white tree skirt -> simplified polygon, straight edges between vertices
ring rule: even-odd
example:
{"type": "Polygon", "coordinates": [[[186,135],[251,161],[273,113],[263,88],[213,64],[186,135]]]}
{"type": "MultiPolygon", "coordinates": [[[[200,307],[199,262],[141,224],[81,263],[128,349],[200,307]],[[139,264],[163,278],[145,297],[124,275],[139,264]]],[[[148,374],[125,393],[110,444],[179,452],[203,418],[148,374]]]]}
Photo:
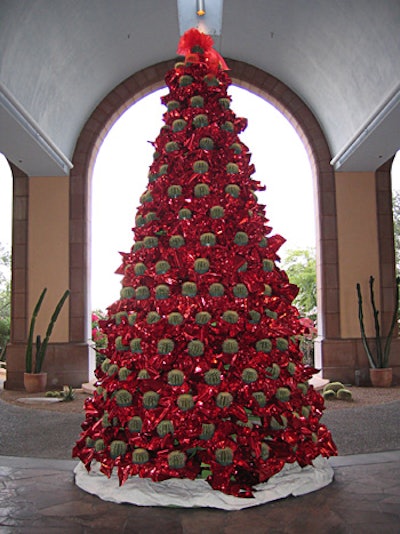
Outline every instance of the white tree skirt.
{"type": "Polygon", "coordinates": [[[193,480],[185,479],[170,479],[160,482],[154,482],[149,478],[132,477],[127,480],[124,485],[120,486],[117,475],[113,474],[110,479],[100,472],[98,464],[92,464],[92,470],[88,473],[83,464],[79,463],[74,470],[76,485],[88,493],[96,495],[103,500],[118,503],[128,503],[140,506],[170,506],[190,508],[195,507],[207,507],[228,510],[238,510],[262,504],[292,495],[299,496],[319,489],[331,483],[333,479],[333,470],[327,459],[319,457],[314,460],[313,465],[302,468],[297,464],[286,464],[282,470],[266,482],[256,486],[253,498],[240,498],[225,494],[217,490],[213,490],[208,483],[200,479],[193,480]]]}

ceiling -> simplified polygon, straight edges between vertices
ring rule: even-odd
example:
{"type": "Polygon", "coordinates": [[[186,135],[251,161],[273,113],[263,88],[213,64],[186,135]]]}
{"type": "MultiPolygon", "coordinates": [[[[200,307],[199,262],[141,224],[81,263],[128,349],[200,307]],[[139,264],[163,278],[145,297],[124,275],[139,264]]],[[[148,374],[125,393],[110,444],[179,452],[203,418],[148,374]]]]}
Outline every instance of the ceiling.
{"type": "MultiPolygon", "coordinates": [[[[195,0],[58,0],[1,0],[0,10],[0,152],[31,176],[55,176],[68,174],[76,142],[85,122],[102,99],[122,81],[141,69],[175,57],[180,32],[200,22],[195,12],[195,0]]],[[[339,171],[373,171],[393,155],[400,146],[400,0],[394,0],[263,0],[204,0],[210,6],[204,22],[215,34],[216,45],[223,56],[251,64],[281,80],[305,102],[314,114],[326,136],[334,164],[339,171]],[[211,1],[221,11],[217,17],[211,10],[211,1]]]]}

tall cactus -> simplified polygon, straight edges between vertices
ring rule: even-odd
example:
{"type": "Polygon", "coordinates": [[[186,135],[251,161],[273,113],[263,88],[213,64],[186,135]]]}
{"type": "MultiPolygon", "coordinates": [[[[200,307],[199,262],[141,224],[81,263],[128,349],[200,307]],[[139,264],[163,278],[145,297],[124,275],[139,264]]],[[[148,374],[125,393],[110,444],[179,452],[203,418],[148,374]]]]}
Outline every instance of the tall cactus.
{"type": "Polygon", "coordinates": [[[66,290],[61,298],[57,304],[49,323],[47,329],[44,340],[40,344],[39,349],[36,355],[35,368],[35,372],[37,373],[41,372],[41,370],[47,348],[48,343],[54,327],[56,321],[65,301],[68,297],[71,291],[66,290]]]}
{"type": "Polygon", "coordinates": [[[390,349],[394,328],[398,318],[400,277],[396,278],[395,304],[394,306],[391,324],[389,330],[384,346],[381,334],[381,329],[379,321],[379,310],[376,308],[374,290],[374,277],[371,275],[369,279],[369,286],[370,300],[373,312],[375,332],[375,342],[376,354],[374,355],[371,349],[366,335],[363,317],[363,304],[360,283],[356,284],[358,299],[358,315],[362,340],[371,368],[386,368],[389,364],[390,349]]]}
{"type": "Polygon", "coordinates": [[[27,347],[25,357],[25,369],[27,373],[32,373],[32,361],[33,339],[35,326],[37,317],[41,307],[44,298],[48,288],[44,288],[36,304],[32,314],[30,325],[29,333],[27,343],[27,347]]]}
{"type": "MultiPolygon", "coordinates": [[[[40,373],[41,371],[48,344],[51,335],[56,321],[63,306],[71,291],[66,290],[56,306],[47,328],[44,340],[42,341],[40,336],[38,335],[36,339],[36,351],[34,367],[34,373],[40,373]]],[[[47,290],[46,287],[42,292],[34,309],[31,320],[26,353],[26,372],[31,373],[33,368],[32,359],[33,338],[35,325],[37,317],[47,290]]]]}

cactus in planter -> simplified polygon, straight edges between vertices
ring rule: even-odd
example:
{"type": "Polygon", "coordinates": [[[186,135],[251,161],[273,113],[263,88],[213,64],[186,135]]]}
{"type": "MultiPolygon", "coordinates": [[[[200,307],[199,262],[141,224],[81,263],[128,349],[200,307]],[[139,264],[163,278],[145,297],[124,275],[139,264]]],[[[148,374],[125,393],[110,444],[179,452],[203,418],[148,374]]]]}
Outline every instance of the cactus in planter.
{"type": "Polygon", "coordinates": [[[361,336],[364,348],[366,352],[371,368],[387,368],[389,365],[389,359],[391,342],[395,325],[397,320],[399,305],[399,295],[400,277],[396,277],[395,307],[394,306],[391,324],[389,330],[384,346],[381,334],[381,329],[379,321],[379,310],[376,309],[374,290],[374,277],[371,275],[369,279],[370,300],[373,312],[375,332],[375,338],[376,354],[374,355],[371,349],[366,336],[363,317],[363,304],[360,283],[356,283],[356,287],[358,299],[358,314],[361,336]]]}
{"type": "Polygon", "coordinates": [[[36,321],[38,315],[47,290],[47,288],[44,288],[36,304],[32,314],[28,338],[25,360],[26,373],[40,373],[41,371],[47,348],[50,337],[57,319],[66,299],[68,298],[70,291],[66,290],[57,304],[49,323],[46,332],[45,337],[42,342],[40,335],[36,336],[36,351],[35,358],[33,358],[33,340],[36,321]]]}

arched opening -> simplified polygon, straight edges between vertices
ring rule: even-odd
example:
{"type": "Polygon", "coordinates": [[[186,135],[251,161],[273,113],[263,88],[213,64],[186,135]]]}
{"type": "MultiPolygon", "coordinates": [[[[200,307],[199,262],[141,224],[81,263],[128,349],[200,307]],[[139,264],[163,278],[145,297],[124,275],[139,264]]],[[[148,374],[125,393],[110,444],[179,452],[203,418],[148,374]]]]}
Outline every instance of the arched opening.
{"type": "MultiPolygon", "coordinates": [[[[303,101],[284,84],[269,74],[245,63],[228,59],[233,84],[247,89],[273,104],[290,122],[303,142],[311,164],[314,188],[315,204],[318,293],[318,320],[320,339],[317,366],[323,341],[340,339],[339,303],[338,292],[339,286],[334,172],[330,164],[331,156],[325,137],[316,119],[303,101]]],[[[91,186],[94,164],[100,147],[109,130],[122,113],[142,97],[163,86],[163,80],[166,73],[173,65],[174,61],[166,61],[140,71],[120,84],[101,102],[87,122],[81,133],[76,146],[73,159],[74,166],[70,176],[70,283],[71,290],[70,307],[70,343],[81,343],[89,339],[90,295],[89,281],[90,277],[90,222],[91,186]]]]}
{"type": "MultiPolygon", "coordinates": [[[[127,252],[132,246],[132,228],[140,198],[146,187],[148,169],[152,159],[153,148],[151,142],[156,138],[163,123],[161,119],[166,107],[160,104],[160,97],[168,91],[164,87],[140,100],[123,113],[108,133],[98,153],[94,168],[92,188],[92,259],[91,276],[92,310],[102,311],[119,297],[120,277],[113,274],[120,261],[119,251],[127,252]]],[[[266,206],[266,213],[274,232],[280,234],[287,240],[279,252],[282,258],[289,249],[315,248],[315,222],[311,168],[304,145],[289,121],[271,104],[241,87],[231,86],[229,93],[232,97],[232,108],[237,115],[248,118],[248,127],[239,137],[249,147],[256,170],[254,177],[266,186],[266,191],[258,193],[259,202],[266,206]]]]}

